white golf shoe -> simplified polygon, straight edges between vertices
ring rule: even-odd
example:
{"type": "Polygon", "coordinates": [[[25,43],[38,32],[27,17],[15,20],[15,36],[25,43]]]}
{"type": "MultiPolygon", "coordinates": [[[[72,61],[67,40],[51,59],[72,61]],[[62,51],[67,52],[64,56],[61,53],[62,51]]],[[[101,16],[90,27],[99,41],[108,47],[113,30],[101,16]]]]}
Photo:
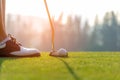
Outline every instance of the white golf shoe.
{"type": "Polygon", "coordinates": [[[40,51],[38,49],[30,48],[26,48],[24,47],[15,40],[17,39],[13,38],[10,34],[7,38],[0,43],[0,57],[39,57],[40,55],[40,51]]]}

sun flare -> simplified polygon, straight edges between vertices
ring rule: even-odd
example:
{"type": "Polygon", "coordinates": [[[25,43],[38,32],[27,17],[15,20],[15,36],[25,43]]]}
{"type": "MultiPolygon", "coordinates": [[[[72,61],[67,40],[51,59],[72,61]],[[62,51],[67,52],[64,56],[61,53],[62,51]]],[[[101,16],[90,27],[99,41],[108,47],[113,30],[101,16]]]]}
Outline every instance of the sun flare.
{"type": "MultiPolygon", "coordinates": [[[[94,19],[94,18],[96,15],[97,14],[101,20],[102,18],[105,13],[105,12],[110,11],[114,11],[118,12],[120,11],[119,0],[47,0],[48,5],[50,12],[52,16],[57,17],[62,12],[66,14],[64,15],[72,14],[72,15],[76,14],[82,16],[82,20],[84,20],[88,19],[91,25],[92,23],[93,25],[94,19]]],[[[11,0],[13,1],[9,0],[6,0],[6,13],[18,14],[25,15],[39,16],[40,17],[47,18],[47,15],[44,3],[44,0],[11,0]]],[[[66,17],[65,15],[64,19],[64,21],[66,17]]]]}

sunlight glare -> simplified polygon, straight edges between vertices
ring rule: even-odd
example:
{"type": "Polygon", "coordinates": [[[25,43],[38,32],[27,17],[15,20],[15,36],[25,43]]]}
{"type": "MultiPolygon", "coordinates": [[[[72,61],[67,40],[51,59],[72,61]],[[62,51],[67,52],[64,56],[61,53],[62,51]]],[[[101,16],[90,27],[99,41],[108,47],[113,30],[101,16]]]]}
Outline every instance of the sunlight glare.
{"type": "MultiPolygon", "coordinates": [[[[82,20],[84,21],[84,20],[88,19],[90,24],[92,25],[94,21],[94,19],[97,13],[97,15],[98,15],[100,19],[102,19],[105,13],[105,12],[110,11],[115,11],[119,12],[120,11],[119,0],[47,0],[48,5],[51,15],[55,17],[58,15],[60,15],[61,12],[65,13],[66,15],[69,14],[76,14],[82,16],[82,20]]],[[[40,17],[47,18],[46,10],[45,9],[44,0],[14,0],[10,1],[12,0],[7,0],[7,8],[6,12],[9,13],[15,14],[28,15],[38,16],[40,17]]]]}

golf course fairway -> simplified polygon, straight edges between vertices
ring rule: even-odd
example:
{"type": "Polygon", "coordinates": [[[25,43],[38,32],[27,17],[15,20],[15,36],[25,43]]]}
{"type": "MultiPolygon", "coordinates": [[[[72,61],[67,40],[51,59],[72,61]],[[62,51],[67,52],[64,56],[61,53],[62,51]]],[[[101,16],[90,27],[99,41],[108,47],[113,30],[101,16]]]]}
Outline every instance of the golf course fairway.
{"type": "Polygon", "coordinates": [[[66,58],[54,57],[49,56],[49,52],[41,52],[41,57],[29,58],[0,58],[0,80],[120,80],[120,52],[69,52],[69,57],[66,58]]]}

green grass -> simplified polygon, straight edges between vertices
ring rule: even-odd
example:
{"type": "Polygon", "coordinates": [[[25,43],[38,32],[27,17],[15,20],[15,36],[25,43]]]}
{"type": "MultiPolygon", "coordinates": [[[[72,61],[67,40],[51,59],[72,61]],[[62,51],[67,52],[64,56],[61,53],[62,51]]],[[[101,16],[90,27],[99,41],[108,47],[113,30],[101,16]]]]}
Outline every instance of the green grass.
{"type": "Polygon", "coordinates": [[[69,57],[67,58],[57,58],[48,56],[48,54],[47,52],[43,52],[41,57],[35,58],[0,58],[0,80],[120,80],[120,52],[69,52],[69,57]]]}

